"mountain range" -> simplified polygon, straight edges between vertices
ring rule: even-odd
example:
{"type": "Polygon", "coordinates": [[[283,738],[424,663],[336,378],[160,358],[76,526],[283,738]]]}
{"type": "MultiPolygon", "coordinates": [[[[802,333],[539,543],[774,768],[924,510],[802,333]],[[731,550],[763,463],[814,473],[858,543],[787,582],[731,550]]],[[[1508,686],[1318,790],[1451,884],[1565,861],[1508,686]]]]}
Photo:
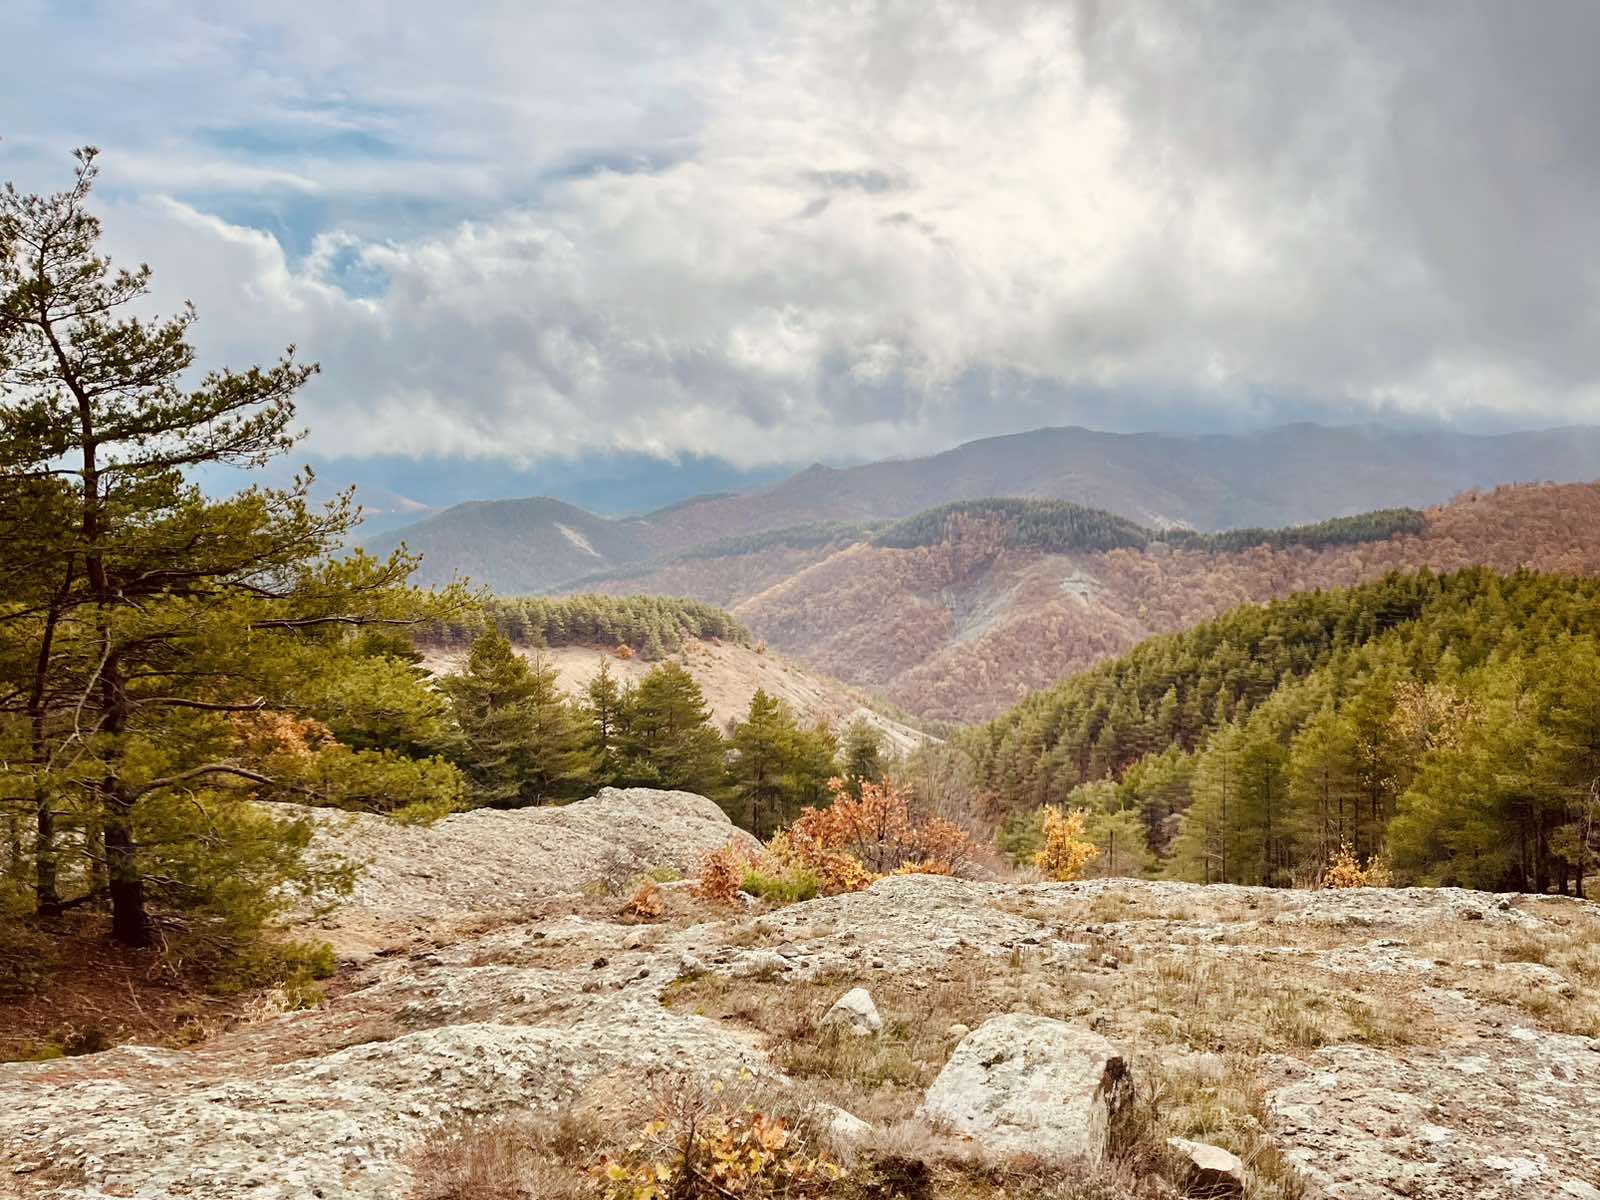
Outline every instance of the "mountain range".
{"type": "Polygon", "coordinates": [[[374,529],[364,544],[381,553],[403,543],[424,556],[418,579],[438,583],[462,574],[502,595],[555,591],[585,576],[667,560],[736,538],[810,526],[787,539],[850,541],[863,525],[904,518],[949,502],[1003,496],[1061,500],[1102,509],[1147,527],[1206,530],[1287,526],[1391,507],[1436,505],[1465,490],[1518,481],[1582,481],[1600,477],[1600,428],[1588,427],[1489,435],[1298,424],[1245,435],[1112,434],[1073,427],[1050,428],[971,442],[936,455],[840,468],[817,465],[755,491],[694,497],[638,517],[604,517],[549,497],[460,503],[401,529],[374,529]]]}
{"type": "Polygon", "coordinates": [[[1505,486],[1488,492],[1469,492],[1425,511],[1400,509],[1294,529],[1205,536],[1144,530],[1110,514],[1045,502],[986,501],[953,505],[861,536],[828,527],[813,541],[807,528],[735,540],[661,563],[582,582],[581,590],[682,595],[725,607],[758,637],[807,666],[884,697],[900,708],[921,718],[963,722],[991,717],[1027,694],[1158,633],[1180,630],[1238,605],[1312,589],[1345,586],[1406,569],[1454,570],[1470,565],[1600,574],[1600,487],[1590,484],[1505,486]]]}

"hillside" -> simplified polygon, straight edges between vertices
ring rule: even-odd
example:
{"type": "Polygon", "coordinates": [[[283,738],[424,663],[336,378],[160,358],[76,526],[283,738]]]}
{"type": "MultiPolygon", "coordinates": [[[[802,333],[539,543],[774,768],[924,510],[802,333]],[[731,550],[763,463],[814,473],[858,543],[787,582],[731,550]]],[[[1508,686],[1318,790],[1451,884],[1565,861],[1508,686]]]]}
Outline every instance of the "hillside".
{"type": "Polygon", "coordinates": [[[608,519],[546,496],[526,499],[470,502],[451,507],[424,520],[362,538],[362,546],[375,554],[386,554],[402,543],[422,556],[422,566],[413,578],[424,584],[442,584],[459,575],[500,592],[533,592],[578,576],[647,558],[651,552],[635,523],[608,519]]]}
{"type": "MultiPolygon", "coordinates": [[[[863,719],[880,731],[887,745],[898,751],[914,748],[925,740],[923,734],[868,707],[861,695],[841,684],[808,671],[778,656],[741,643],[687,638],[667,658],[682,665],[700,686],[718,729],[746,716],[751,698],[758,689],[788,704],[804,726],[824,722],[841,734],[854,720],[863,719]]],[[[618,659],[612,647],[583,645],[544,647],[521,643],[515,648],[525,657],[541,656],[557,668],[561,688],[571,696],[579,696],[604,662],[620,682],[636,682],[656,664],[639,657],[618,659]]],[[[465,662],[465,648],[434,647],[427,652],[426,665],[438,672],[454,672],[465,662]]]]}
{"type": "MultiPolygon", "coordinates": [[[[748,556],[667,565],[660,581],[692,596],[695,570],[742,623],[777,648],[818,670],[879,694],[920,717],[962,721],[992,717],[1027,693],[1130,647],[1151,634],[1181,629],[1242,603],[1378,578],[1390,570],[1423,567],[1446,571],[1476,564],[1586,574],[1600,572],[1600,489],[1590,485],[1508,486],[1488,493],[1470,493],[1416,518],[1400,512],[1374,524],[1343,522],[1268,535],[1253,548],[1215,550],[1182,535],[1144,545],[1122,528],[1117,548],[1041,549],[1037,538],[1019,536],[1017,520],[997,512],[949,513],[939,536],[914,538],[916,545],[884,545],[884,535],[839,549],[817,546],[801,570],[741,600],[731,594],[739,577],[764,581],[770,561],[748,562],[748,556]]],[[[634,576],[629,590],[650,590],[658,579],[634,576]]]]}
{"type": "MultiPolygon", "coordinates": [[[[1180,633],[1149,639],[1131,652],[1040,692],[992,723],[961,735],[990,797],[1016,819],[1041,803],[1065,803],[1129,820],[1170,876],[1204,882],[1284,884],[1314,880],[1342,845],[1363,856],[1381,854],[1401,882],[1580,894],[1594,867],[1595,786],[1600,785],[1600,579],[1528,572],[1502,575],[1480,566],[1449,574],[1399,573],[1352,588],[1304,593],[1263,605],[1247,605],[1180,633]]],[[[1013,820],[1012,838],[1029,836],[1013,820]]]]}
{"type": "Polygon", "coordinates": [[[817,465],[771,486],[745,494],[692,499],[641,517],[609,520],[549,500],[505,501],[458,506],[401,531],[369,539],[376,550],[403,540],[426,555],[421,578],[435,582],[463,572],[498,592],[533,592],[642,561],[748,535],[826,523],[856,524],[905,518],[950,502],[1009,496],[1063,500],[1108,511],[1143,526],[1210,530],[1297,525],[1384,508],[1433,506],[1464,490],[1519,481],[1580,481],[1600,477],[1600,429],[1584,428],[1487,436],[1301,425],[1242,435],[1109,434],[1080,428],[1053,428],[971,442],[937,455],[837,469],[817,465]]]}

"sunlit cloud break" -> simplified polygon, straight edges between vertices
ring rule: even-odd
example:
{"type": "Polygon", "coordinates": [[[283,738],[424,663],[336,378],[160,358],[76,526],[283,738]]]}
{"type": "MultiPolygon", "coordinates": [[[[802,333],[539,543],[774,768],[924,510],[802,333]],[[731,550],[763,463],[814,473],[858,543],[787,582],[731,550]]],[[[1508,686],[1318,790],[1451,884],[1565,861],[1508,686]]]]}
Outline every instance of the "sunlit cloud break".
{"type": "Polygon", "coordinates": [[[88,86],[60,95],[48,51],[8,64],[0,95],[27,127],[0,128],[0,174],[37,188],[65,178],[70,145],[92,140],[106,149],[104,201],[115,252],[156,265],[162,302],[195,299],[206,357],[234,362],[265,358],[290,341],[325,367],[303,408],[318,454],[482,457],[523,463],[611,452],[712,455],[742,466],[930,451],[967,437],[1071,421],[1112,429],[1233,427],[1305,417],[1443,419],[1474,429],[1600,420],[1600,213],[1591,202],[1600,169],[1600,86],[1587,55],[1600,38],[1600,10],[1581,4],[1543,6],[1537,24],[1494,4],[1380,5],[614,5],[601,22],[584,6],[344,5],[331,28],[325,5],[229,5],[225,18],[186,4],[24,5],[9,20],[21,45],[71,47],[88,86]]]}

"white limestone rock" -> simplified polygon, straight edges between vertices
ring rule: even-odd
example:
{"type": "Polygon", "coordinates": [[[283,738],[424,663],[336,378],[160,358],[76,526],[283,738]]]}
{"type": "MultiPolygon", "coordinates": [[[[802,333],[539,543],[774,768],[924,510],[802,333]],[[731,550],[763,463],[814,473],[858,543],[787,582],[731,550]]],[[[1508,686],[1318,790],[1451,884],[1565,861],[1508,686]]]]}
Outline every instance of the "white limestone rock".
{"type": "Polygon", "coordinates": [[[1096,1161],[1105,1157],[1112,1128],[1133,1093],[1125,1060],[1105,1037],[1060,1021],[1019,1012],[991,1019],[963,1038],[925,1096],[924,1113],[930,1120],[946,1124],[993,1152],[1096,1161]]]}
{"type": "Polygon", "coordinates": [[[1245,1194],[1247,1170],[1243,1161],[1227,1150],[1211,1145],[1173,1136],[1166,1144],[1185,1160],[1185,1196],[1201,1200],[1230,1200],[1245,1194]]]}
{"type": "Polygon", "coordinates": [[[856,987],[842,995],[830,1008],[821,1021],[822,1028],[842,1030],[857,1036],[865,1036],[879,1032],[882,1027],[882,1021],[870,993],[864,987],[856,987]]]}

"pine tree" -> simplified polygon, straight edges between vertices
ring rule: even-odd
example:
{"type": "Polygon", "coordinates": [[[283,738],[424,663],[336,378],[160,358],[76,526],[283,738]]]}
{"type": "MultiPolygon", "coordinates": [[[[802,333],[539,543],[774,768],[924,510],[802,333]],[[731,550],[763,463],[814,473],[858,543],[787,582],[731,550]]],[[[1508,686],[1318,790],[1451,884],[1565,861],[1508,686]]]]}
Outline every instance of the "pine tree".
{"type": "Polygon", "coordinates": [[[710,712],[698,684],[682,666],[669,662],[653,668],[634,688],[619,735],[620,773],[626,785],[685,790],[716,798],[722,793],[725,770],[723,740],[710,723],[710,712]]]}
{"type": "Polygon", "coordinates": [[[591,758],[585,747],[585,731],[558,689],[556,669],[540,659],[531,663],[521,657],[502,634],[486,633],[473,642],[464,671],[441,681],[441,689],[450,701],[457,731],[453,753],[470,781],[474,800],[481,805],[509,808],[573,798],[589,781],[591,758]]]}
{"type": "Polygon", "coordinates": [[[603,659],[599,669],[586,687],[584,713],[588,728],[587,747],[591,760],[594,785],[598,787],[614,786],[618,773],[618,741],[624,712],[630,700],[629,692],[619,684],[611,673],[608,659],[603,659]]]}
{"type": "Polygon", "coordinates": [[[286,712],[309,721],[327,680],[364,659],[395,688],[419,687],[407,664],[362,654],[355,634],[370,622],[441,619],[460,607],[458,596],[439,603],[403,586],[414,562],[401,554],[379,562],[359,553],[333,558],[357,518],[348,496],[319,511],[307,505],[308,477],[285,490],[249,489],[222,500],[208,499],[192,481],[194,471],[216,465],[256,467],[291,447],[295,396],[316,370],[286,357],[274,365],[191,377],[193,308],[167,320],[133,315],[149,292],[150,269],[118,270],[97,250],[101,226],[86,208],[96,175],[96,151],[84,149],[72,188],[52,196],[0,192],[0,534],[27,546],[0,580],[0,712],[18,721],[34,814],[35,893],[41,912],[108,899],[114,939],[133,947],[149,943],[151,902],[216,910],[233,896],[235,929],[287,902],[291,877],[307,880],[305,823],[272,816],[246,802],[284,797],[338,802],[316,782],[336,758],[343,768],[329,785],[360,790],[371,774],[400,770],[450,803],[449,769],[322,742],[290,755],[259,733],[286,712]]]}
{"type": "Polygon", "coordinates": [[[843,777],[851,794],[859,799],[862,783],[881,783],[885,775],[882,740],[877,728],[864,718],[858,718],[847,729],[842,752],[843,777]]]}
{"type": "Polygon", "coordinates": [[[1304,856],[1308,864],[1325,865],[1339,848],[1352,842],[1361,786],[1356,773],[1357,755],[1356,734],[1350,723],[1341,719],[1330,702],[1325,704],[1298,733],[1291,744],[1288,771],[1289,800],[1298,843],[1305,847],[1304,856]]]}
{"type": "Polygon", "coordinates": [[[759,689],[753,694],[745,720],[736,723],[730,740],[732,759],[729,769],[734,817],[742,826],[763,840],[799,810],[793,802],[796,790],[795,776],[800,747],[800,731],[788,706],[759,689]]]}

